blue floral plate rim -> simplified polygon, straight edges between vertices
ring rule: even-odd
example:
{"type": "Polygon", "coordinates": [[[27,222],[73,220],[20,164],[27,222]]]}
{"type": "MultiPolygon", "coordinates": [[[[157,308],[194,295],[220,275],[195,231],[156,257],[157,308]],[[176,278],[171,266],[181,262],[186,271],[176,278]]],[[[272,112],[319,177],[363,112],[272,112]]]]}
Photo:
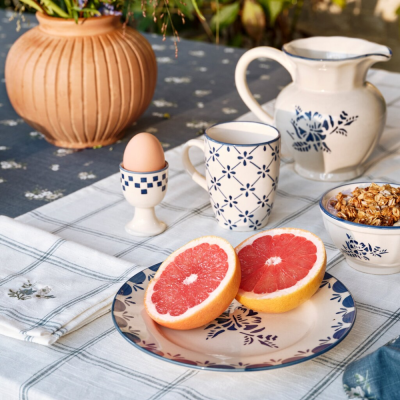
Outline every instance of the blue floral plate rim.
{"type": "Polygon", "coordinates": [[[351,293],[343,283],[328,272],[325,273],[320,289],[328,285],[333,287],[334,283],[338,283],[341,289],[341,293],[348,293],[346,299],[350,298],[354,308],[351,312],[352,316],[348,322],[349,325],[345,328],[339,338],[335,341],[327,345],[320,345],[320,350],[307,356],[301,357],[297,359],[276,365],[256,366],[252,367],[245,366],[241,368],[239,367],[231,367],[227,365],[210,366],[196,365],[190,364],[185,360],[173,359],[166,357],[155,349],[151,349],[145,348],[137,343],[132,337],[124,333],[121,329],[115,317],[115,306],[117,299],[125,285],[132,281],[138,275],[146,271],[156,272],[161,264],[161,262],[144,269],[135,274],[123,284],[114,297],[111,309],[111,314],[114,325],[119,334],[129,343],[142,352],[153,357],[160,360],[184,367],[189,368],[206,371],[223,372],[252,372],[277,369],[295,365],[305,362],[324,354],[340,344],[348,335],[354,326],[357,314],[357,310],[355,305],[354,298],[351,293]],[[336,282],[329,282],[332,278],[336,282]]]}

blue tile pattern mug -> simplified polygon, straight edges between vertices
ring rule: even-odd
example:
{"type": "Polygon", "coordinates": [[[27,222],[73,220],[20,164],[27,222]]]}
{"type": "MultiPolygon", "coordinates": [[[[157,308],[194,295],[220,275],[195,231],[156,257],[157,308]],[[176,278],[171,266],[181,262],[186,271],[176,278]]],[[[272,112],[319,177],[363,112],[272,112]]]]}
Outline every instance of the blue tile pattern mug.
{"type": "Polygon", "coordinates": [[[267,124],[252,122],[237,121],[213,125],[207,129],[203,139],[195,139],[188,141],[184,147],[182,157],[184,167],[191,176],[193,180],[209,193],[212,209],[221,227],[235,231],[249,231],[263,228],[267,223],[271,212],[278,183],[280,163],[280,135],[277,129],[267,124]],[[194,167],[189,158],[189,149],[194,146],[199,147],[204,153],[206,176],[202,176],[194,167]]]}

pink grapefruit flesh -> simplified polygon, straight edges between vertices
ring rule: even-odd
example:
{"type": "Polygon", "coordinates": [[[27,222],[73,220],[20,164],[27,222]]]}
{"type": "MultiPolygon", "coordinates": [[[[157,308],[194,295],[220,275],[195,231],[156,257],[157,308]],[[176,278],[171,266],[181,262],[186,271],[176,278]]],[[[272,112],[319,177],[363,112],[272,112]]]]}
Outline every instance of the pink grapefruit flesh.
{"type": "Polygon", "coordinates": [[[161,325],[175,329],[191,329],[204,325],[219,316],[229,305],[236,295],[240,281],[240,267],[234,250],[230,244],[223,239],[212,236],[206,236],[190,242],[169,256],[160,267],[147,289],[145,296],[145,307],[150,317],[161,325]]]}
{"type": "Polygon", "coordinates": [[[307,301],[318,289],[324,275],[326,263],[326,255],[324,246],[321,240],[310,232],[304,230],[288,228],[283,228],[262,232],[247,239],[236,248],[240,262],[242,274],[240,288],[236,297],[238,301],[256,311],[277,313],[288,311],[307,301]]]}

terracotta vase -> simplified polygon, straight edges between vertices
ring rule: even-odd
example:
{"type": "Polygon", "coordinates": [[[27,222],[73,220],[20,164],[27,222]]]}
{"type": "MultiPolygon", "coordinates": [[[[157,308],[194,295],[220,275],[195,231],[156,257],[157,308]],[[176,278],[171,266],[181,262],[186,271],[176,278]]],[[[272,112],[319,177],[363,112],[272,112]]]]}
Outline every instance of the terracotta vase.
{"type": "Polygon", "coordinates": [[[36,13],[39,25],[21,36],[10,49],[6,62],[5,75],[7,91],[11,102],[17,113],[30,125],[43,134],[48,141],[54,145],[69,148],[83,148],[111,144],[123,136],[123,130],[132,124],[147,108],[154,93],[157,75],[157,67],[154,53],[150,45],[143,36],[129,27],[123,28],[119,16],[107,16],[79,20],[77,25],[74,20],[49,17],[41,13],[36,13]]]}

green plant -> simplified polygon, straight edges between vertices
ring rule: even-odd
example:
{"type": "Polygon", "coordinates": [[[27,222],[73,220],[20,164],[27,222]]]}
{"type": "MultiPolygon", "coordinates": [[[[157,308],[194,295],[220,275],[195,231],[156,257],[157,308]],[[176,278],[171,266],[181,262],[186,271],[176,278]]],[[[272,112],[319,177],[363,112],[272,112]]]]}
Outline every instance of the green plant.
{"type": "Polygon", "coordinates": [[[199,9],[196,0],[190,0],[191,2],[188,7],[182,0],[172,0],[172,5],[169,0],[80,0],[13,0],[19,2],[16,7],[17,11],[12,18],[17,17],[17,30],[20,25],[20,20],[24,20],[23,12],[27,9],[37,11],[53,17],[68,19],[74,19],[77,23],[80,18],[88,18],[106,15],[120,15],[128,24],[135,16],[139,21],[139,29],[144,30],[151,23],[155,23],[159,25],[160,30],[165,36],[169,28],[170,28],[175,39],[175,44],[179,40],[178,33],[174,26],[174,22],[172,16],[177,16],[184,25],[186,12],[192,20],[195,12],[200,20],[205,20],[199,9]]]}
{"type": "Polygon", "coordinates": [[[211,25],[214,30],[218,22],[222,30],[236,22],[239,26],[237,30],[236,37],[231,44],[241,44],[245,33],[253,41],[252,45],[258,45],[269,36],[271,37],[275,31],[283,27],[276,26],[278,17],[282,15],[290,9],[299,5],[302,0],[240,0],[236,0],[232,2],[228,0],[223,0],[219,6],[221,11],[213,17],[211,21],[211,25]]]}
{"type": "MultiPolygon", "coordinates": [[[[179,31],[180,35],[197,40],[203,40],[235,46],[241,46],[248,47],[261,44],[280,46],[283,42],[290,40],[293,34],[299,14],[303,4],[303,0],[193,0],[187,3],[182,3],[178,0],[168,0],[170,16],[169,22],[175,31],[179,31]]],[[[164,34],[166,26],[159,20],[154,21],[152,4],[148,4],[145,9],[145,16],[142,15],[140,6],[133,2],[132,7],[134,24],[138,29],[164,34]]],[[[162,5],[157,5],[155,15],[163,15],[162,5]]]]}
{"type": "Polygon", "coordinates": [[[54,17],[67,18],[74,18],[76,21],[79,18],[87,18],[102,15],[102,10],[108,6],[112,6],[112,10],[121,8],[122,1],[118,0],[101,1],[99,0],[19,0],[25,5],[35,10],[54,17]]]}
{"type": "Polygon", "coordinates": [[[185,0],[158,0],[13,0],[21,3],[20,11],[28,8],[54,17],[75,19],[95,17],[101,15],[120,14],[124,19],[126,23],[132,24],[139,30],[160,33],[164,35],[173,33],[175,45],[179,38],[178,33],[193,39],[204,40],[236,46],[243,46],[247,47],[261,44],[274,45],[278,46],[292,37],[298,16],[303,4],[303,0],[185,0]]]}

